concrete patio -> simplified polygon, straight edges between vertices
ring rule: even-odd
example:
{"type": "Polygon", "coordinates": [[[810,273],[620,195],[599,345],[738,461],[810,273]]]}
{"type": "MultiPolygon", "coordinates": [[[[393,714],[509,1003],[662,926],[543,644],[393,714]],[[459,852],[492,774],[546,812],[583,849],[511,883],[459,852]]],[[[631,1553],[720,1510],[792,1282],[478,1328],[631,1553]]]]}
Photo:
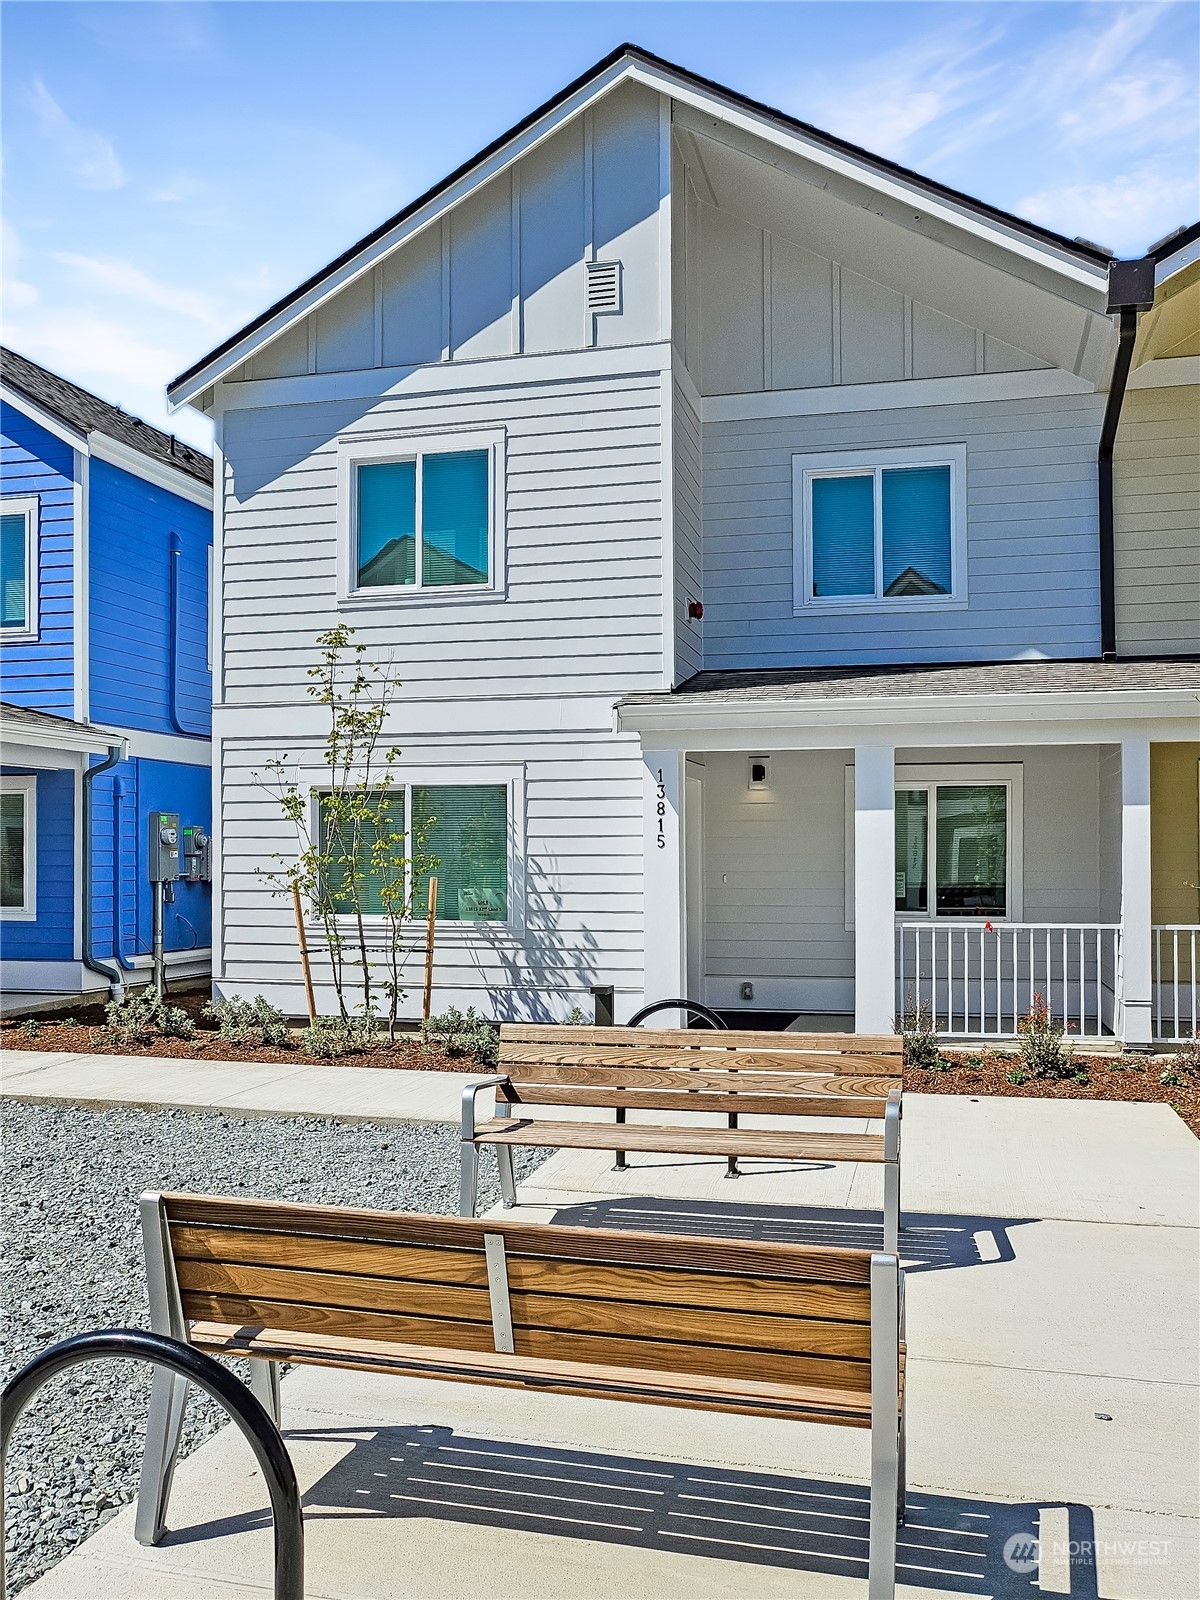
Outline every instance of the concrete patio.
{"type": "MultiPolygon", "coordinates": [[[[1197,1346],[1199,1145],[1164,1106],[912,1095],[906,1099],[903,1252],[909,1268],[909,1518],[899,1546],[903,1596],[1056,1594],[1107,1600],[1191,1600],[1200,1590],[1197,1346]],[[1041,1566],[1017,1571],[1003,1557],[1011,1536],[1041,1534],[1041,1566]]],[[[789,1596],[826,1600],[865,1595],[867,1433],[831,1428],[301,1368],[283,1381],[285,1435],[306,1497],[308,1596],[343,1600],[409,1596],[630,1597],[789,1596]]],[[[558,1152],[519,1193],[528,1219],[866,1246],[878,1243],[878,1171],[754,1162],[737,1183],[724,1180],[722,1162],[642,1155],[621,1175],[602,1153],[558,1152]]],[[[129,1508],[25,1593],[38,1600],[269,1595],[272,1543],[264,1489],[242,1439],[228,1428],[179,1466],[166,1541],[153,1551],[135,1545],[129,1508]]],[[[208,1106],[344,1115],[453,1120],[459,1082],[445,1076],[325,1069],[310,1083],[294,1074],[266,1081],[234,1089],[210,1077],[208,1106]]],[[[139,1061],[123,1075],[101,1056],[88,1086],[97,1103],[162,1103],[199,1089],[139,1061]]],[[[82,1075],[66,1061],[9,1059],[5,1092],[26,1099],[74,1098],[82,1075]]]]}

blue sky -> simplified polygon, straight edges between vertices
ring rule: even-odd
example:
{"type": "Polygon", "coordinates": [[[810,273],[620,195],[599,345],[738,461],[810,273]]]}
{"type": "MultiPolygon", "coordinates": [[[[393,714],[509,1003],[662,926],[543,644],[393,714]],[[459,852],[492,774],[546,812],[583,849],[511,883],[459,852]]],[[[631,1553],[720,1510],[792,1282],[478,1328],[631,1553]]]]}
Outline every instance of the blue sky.
{"type": "Polygon", "coordinates": [[[640,4],[401,4],[390,0],[92,3],[17,0],[2,7],[5,170],[4,306],[6,342],[112,400],[205,445],[208,425],[187,412],[167,423],[161,388],[170,377],[625,39],[633,42],[1019,214],[1133,255],[1196,212],[1198,7],[1189,3],[1022,4],[910,3],[640,4]]]}

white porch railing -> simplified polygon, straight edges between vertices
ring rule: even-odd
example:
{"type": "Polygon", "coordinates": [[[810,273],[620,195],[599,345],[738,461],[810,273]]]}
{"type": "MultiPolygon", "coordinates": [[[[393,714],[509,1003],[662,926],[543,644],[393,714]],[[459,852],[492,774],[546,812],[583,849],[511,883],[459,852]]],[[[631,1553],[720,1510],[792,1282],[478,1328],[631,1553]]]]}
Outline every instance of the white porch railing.
{"type": "Polygon", "coordinates": [[[940,1031],[950,1037],[1012,1037],[1038,994],[1073,1038],[1096,1038],[1116,1032],[1119,1019],[1120,925],[1111,924],[1080,925],[956,922],[908,922],[897,927],[898,1012],[927,1003],[940,1031]]]}
{"type": "Polygon", "coordinates": [[[1152,929],[1153,945],[1153,1022],[1155,1038],[1167,1042],[1178,1042],[1200,1036],[1200,925],[1157,925],[1152,929]]]}

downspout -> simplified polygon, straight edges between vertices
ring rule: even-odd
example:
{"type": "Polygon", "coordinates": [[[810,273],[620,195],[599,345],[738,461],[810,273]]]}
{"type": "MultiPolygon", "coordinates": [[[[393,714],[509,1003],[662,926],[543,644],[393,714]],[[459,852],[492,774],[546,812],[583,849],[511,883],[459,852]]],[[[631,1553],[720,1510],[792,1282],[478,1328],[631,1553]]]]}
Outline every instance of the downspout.
{"type": "Polygon", "coordinates": [[[113,842],[113,861],[112,865],[114,902],[113,931],[113,957],[125,972],[135,971],[135,963],[124,955],[122,947],[121,903],[122,878],[121,803],[129,793],[128,780],[118,777],[113,783],[114,809],[113,842]]]}
{"type": "Polygon", "coordinates": [[[93,858],[92,835],[93,809],[93,788],[96,777],[112,769],[124,757],[125,747],[122,743],[109,746],[107,758],[98,765],[89,765],[83,773],[83,965],[108,981],[110,998],[118,1001],[124,994],[124,982],[121,971],[100,961],[94,953],[93,926],[93,858]]]}
{"type": "Polygon", "coordinates": [[[1119,314],[1117,351],[1100,434],[1097,460],[1101,657],[1109,661],[1116,658],[1115,550],[1113,459],[1118,427],[1137,334],[1139,313],[1153,306],[1156,261],[1150,256],[1135,260],[1110,262],[1107,312],[1119,314]]]}
{"type": "Polygon", "coordinates": [[[170,536],[169,557],[169,619],[168,686],[167,705],[169,721],[176,732],[189,738],[207,738],[208,734],[185,727],[180,717],[178,703],[179,633],[181,610],[181,574],[182,542],[178,533],[172,532],[170,536]]]}

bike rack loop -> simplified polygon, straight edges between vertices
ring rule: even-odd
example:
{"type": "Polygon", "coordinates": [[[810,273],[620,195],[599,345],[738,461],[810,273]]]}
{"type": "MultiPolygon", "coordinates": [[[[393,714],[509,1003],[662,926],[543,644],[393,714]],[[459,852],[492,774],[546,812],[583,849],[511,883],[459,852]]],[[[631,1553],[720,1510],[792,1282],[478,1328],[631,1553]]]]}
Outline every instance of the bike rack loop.
{"type": "Polygon", "coordinates": [[[650,1016],[662,1010],[682,1010],[688,1015],[689,1024],[692,1016],[700,1017],[711,1029],[725,1030],[727,1025],[716,1012],[702,1003],[680,997],[657,1001],[645,1006],[635,1013],[626,1026],[637,1027],[650,1016]]]}
{"type": "Polygon", "coordinates": [[[11,1433],[26,1406],[46,1381],[74,1367],[92,1361],[112,1358],[145,1361],[167,1368],[203,1389],[224,1408],[246,1437],[262,1471],[270,1495],[274,1535],[274,1600],[303,1600],[303,1530],[300,1495],[294,1470],[279,1431],[259,1401],[234,1375],[207,1354],[166,1336],[137,1329],[121,1329],[80,1334],[54,1345],[31,1360],[10,1379],[0,1401],[0,1473],[6,1459],[11,1433]]]}

